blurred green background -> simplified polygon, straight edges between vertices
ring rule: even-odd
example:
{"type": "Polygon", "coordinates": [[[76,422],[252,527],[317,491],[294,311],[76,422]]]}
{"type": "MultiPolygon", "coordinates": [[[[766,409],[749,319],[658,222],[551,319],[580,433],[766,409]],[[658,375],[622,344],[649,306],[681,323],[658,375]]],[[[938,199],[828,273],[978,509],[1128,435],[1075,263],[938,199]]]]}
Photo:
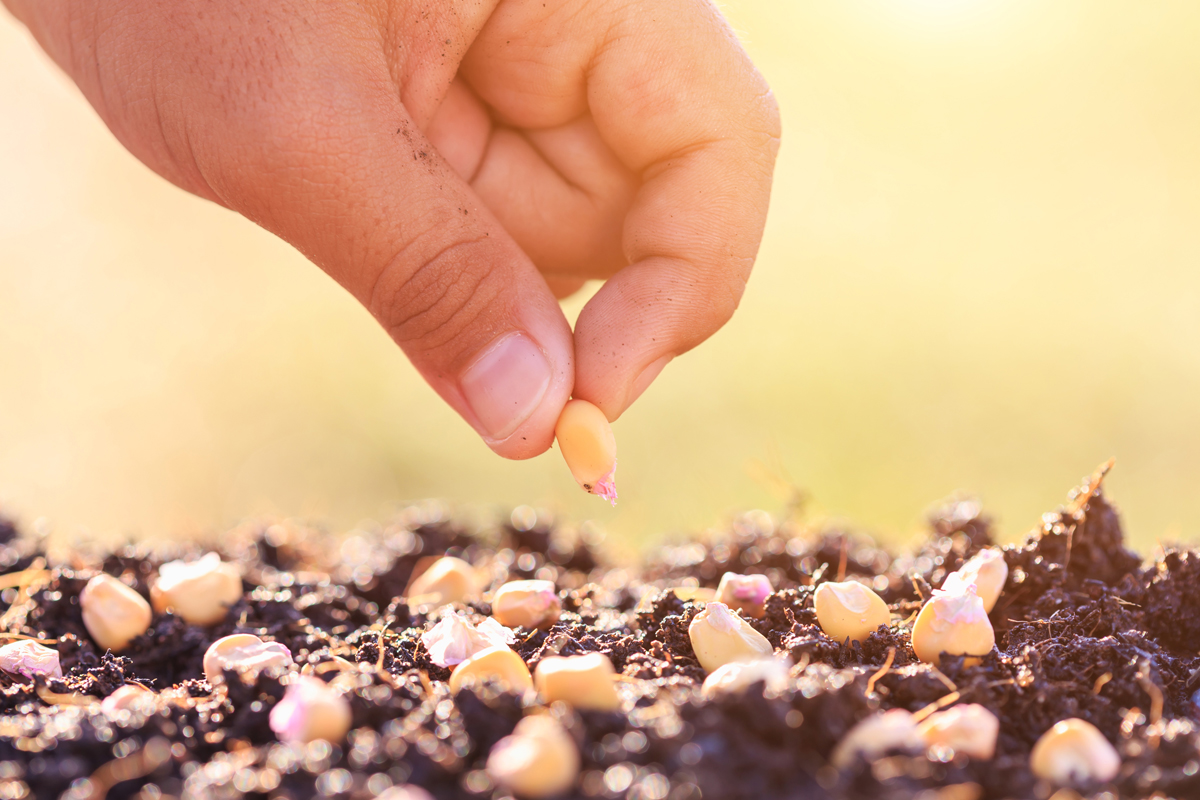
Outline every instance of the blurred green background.
{"type": "Polygon", "coordinates": [[[167,185],[124,152],[75,90],[9,17],[0,18],[0,503],[28,520],[45,514],[60,532],[184,534],[216,530],[249,513],[305,515],[340,526],[384,514],[399,500],[435,496],[462,503],[547,505],[576,519],[595,518],[619,542],[708,526],[738,507],[782,508],[790,484],[808,492],[814,513],[845,517],[892,538],[916,531],[927,504],[961,487],[978,493],[1011,538],[1026,531],[1098,462],[1117,456],[1109,486],[1141,548],[1159,539],[1193,538],[1200,527],[1200,418],[1200,6],[1190,0],[1150,3],[1025,0],[737,0],[722,7],[779,96],[785,131],[769,224],[756,272],[737,318],[708,344],[675,362],[618,424],[621,502],[615,510],[579,491],[555,451],[525,463],[502,462],[425,386],[377,325],[351,298],[291,249],[244,220],[167,185]]]}

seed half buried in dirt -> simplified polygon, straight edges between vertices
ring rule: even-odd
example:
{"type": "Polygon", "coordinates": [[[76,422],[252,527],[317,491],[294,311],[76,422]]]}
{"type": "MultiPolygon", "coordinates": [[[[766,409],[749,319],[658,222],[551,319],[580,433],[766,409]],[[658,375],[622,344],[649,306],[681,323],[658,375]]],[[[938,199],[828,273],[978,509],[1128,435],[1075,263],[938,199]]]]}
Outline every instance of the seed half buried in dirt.
{"type": "Polygon", "coordinates": [[[556,424],[555,434],[561,451],[574,478],[587,491],[608,500],[615,506],[617,498],[615,485],[616,451],[615,438],[607,418],[599,408],[585,400],[571,399],[565,406],[556,424]]]}

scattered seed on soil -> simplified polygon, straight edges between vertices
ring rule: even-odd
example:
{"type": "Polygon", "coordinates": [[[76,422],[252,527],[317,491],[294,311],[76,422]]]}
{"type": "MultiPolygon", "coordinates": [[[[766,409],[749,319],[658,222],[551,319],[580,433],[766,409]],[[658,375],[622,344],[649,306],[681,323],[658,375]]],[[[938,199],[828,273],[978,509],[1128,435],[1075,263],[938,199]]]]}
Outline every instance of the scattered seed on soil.
{"type": "Polygon", "coordinates": [[[1030,771],[1033,746],[1059,722],[1075,718],[1095,727],[1121,759],[1115,777],[1073,787],[1081,798],[1200,797],[1200,551],[1168,547],[1148,562],[1125,547],[1119,516],[1102,491],[1103,471],[1092,477],[1022,542],[1000,549],[1008,574],[990,615],[996,647],[980,658],[944,655],[933,665],[916,658],[910,636],[918,612],[951,573],[993,542],[990,522],[977,503],[956,498],[933,513],[928,538],[911,551],[895,553],[847,529],[815,529],[756,511],[737,517],[722,531],[663,545],[636,565],[611,563],[590,539],[523,506],[501,525],[467,528],[430,504],[411,508],[376,529],[337,536],[292,523],[240,526],[220,539],[215,553],[241,571],[242,593],[214,623],[190,624],[160,603],[149,627],[116,655],[97,646],[83,620],[79,593],[96,574],[110,574],[147,601],[161,564],[205,556],[202,547],[181,543],[165,553],[134,545],[101,555],[85,549],[60,562],[10,520],[0,520],[0,644],[30,639],[57,651],[63,676],[0,674],[0,798],[240,798],[369,800],[394,787],[419,786],[439,800],[508,797],[503,781],[519,782],[488,757],[525,719],[562,733],[563,752],[578,752],[578,771],[558,796],[593,800],[762,800],[768,798],[871,800],[1048,800],[1058,788],[1030,771]],[[612,666],[619,703],[588,709],[543,702],[532,687],[516,692],[486,671],[450,690],[446,653],[430,653],[422,636],[454,613],[476,630],[490,618],[492,591],[515,579],[545,581],[562,608],[556,619],[510,617],[511,649],[532,675],[547,658],[602,654],[612,666]],[[688,631],[725,573],[765,576],[770,594],[752,610],[725,611],[770,645],[772,663],[728,669],[763,678],[701,693],[706,674],[688,631]],[[863,758],[839,743],[859,722],[893,709],[909,712],[915,726],[944,710],[970,704],[999,722],[992,758],[909,742],[863,758]],[[825,635],[813,607],[818,586],[854,580],[884,599],[890,618],[859,639],[825,635]],[[270,714],[300,681],[317,695],[320,681],[349,704],[349,727],[331,726],[335,741],[277,734],[270,714]],[[288,648],[295,665],[205,679],[204,656],[213,641],[245,633],[288,648]],[[445,555],[470,563],[486,586],[451,606],[409,602],[404,593],[417,574],[445,555]],[[101,700],[130,684],[143,686],[149,700],[103,706],[101,700]]]}

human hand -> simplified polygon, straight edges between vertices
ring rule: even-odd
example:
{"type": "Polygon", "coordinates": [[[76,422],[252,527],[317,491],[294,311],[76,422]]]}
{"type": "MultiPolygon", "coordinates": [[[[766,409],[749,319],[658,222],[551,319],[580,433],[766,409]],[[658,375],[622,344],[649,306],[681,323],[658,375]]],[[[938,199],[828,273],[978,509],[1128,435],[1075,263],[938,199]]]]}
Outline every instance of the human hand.
{"type": "Polygon", "coordinates": [[[82,91],[120,141],[149,167],[184,189],[238,212],[290,242],[360,300],[397,342],[429,383],[500,455],[531,457],[550,447],[556,419],[571,394],[597,404],[611,421],[622,414],[672,357],[699,344],[725,323],[737,306],[761,239],[780,129],[774,98],[715,9],[703,0],[505,0],[310,2],[279,0],[3,0],[82,91]],[[591,277],[608,279],[578,318],[574,337],[556,301],[591,277]]]}

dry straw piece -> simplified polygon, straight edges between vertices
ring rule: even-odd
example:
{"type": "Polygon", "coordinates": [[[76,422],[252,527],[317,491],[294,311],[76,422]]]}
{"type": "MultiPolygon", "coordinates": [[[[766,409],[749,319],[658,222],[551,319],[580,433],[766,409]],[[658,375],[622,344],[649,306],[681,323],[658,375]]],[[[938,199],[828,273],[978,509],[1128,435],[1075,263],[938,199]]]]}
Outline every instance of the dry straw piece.
{"type": "Polygon", "coordinates": [[[562,610],[562,604],[552,581],[544,580],[520,580],[507,583],[495,591],[491,604],[493,617],[499,622],[507,627],[548,628],[558,621],[562,610]]]}
{"type": "Polygon", "coordinates": [[[488,756],[486,770],[492,780],[518,797],[535,800],[561,794],[574,785],[580,768],[580,758],[577,746],[562,724],[548,715],[528,716],[519,721],[511,735],[502,739],[494,745],[488,756]]]}
{"type": "Polygon", "coordinates": [[[117,652],[124,650],[132,640],[146,631],[151,625],[153,614],[150,604],[137,592],[112,575],[100,573],[89,580],[80,593],[79,600],[83,622],[94,642],[102,648],[117,652]]]}
{"type": "Polygon", "coordinates": [[[203,667],[207,681],[214,686],[223,681],[223,672],[228,669],[239,673],[243,680],[252,680],[259,672],[269,669],[288,669],[295,663],[287,647],[277,642],[267,642],[251,634],[234,634],[217,640],[210,645],[203,658],[203,667]]]}
{"type": "Polygon", "coordinates": [[[694,617],[689,626],[689,637],[695,654],[703,669],[709,673],[728,663],[750,661],[773,657],[773,649],[769,641],[746,621],[729,610],[725,604],[713,601],[694,617]]]}
{"type": "Polygon", "coordinates": [[[821,583],[815,591],[813,600],[818,623],[826,634],[840,643],[848,638],[854,642],[861,642],[880,627],[889,625],[891,621],[890,611],[881,597],[868,587],[855,581],[821,583]]]}
{"type": "Polygon", "coordinates": [[[519,692],[533,688],[533,679],[526,665],[517,653],[506,646],[500,646],[481,650],[457,665],[451,674],[448,684],[451,692],[457,694],[463,687],[487,681],[497,682],[512,691],[519,692]]]}
{"type": "Polygon", "coordinates": [[[1115,748],[1094,725],[1082,719],[1072,718],[1057,723],[1040,737],[1031,751],[1030,766],[1035,776],[1059,785],[1080,786],[1111,781],[1119,774],[1121,766],[1121,758],[1115,748]]]}
{"type": "Polygon", "coordinates": [[[1001,548],[985,548],[966,561],[959,569],[947,576],[942,585],[941,590],[955,594],[965,592],[968,586],[973,584],[987,614],[992,611],[1006,583],[1009,571],[1001,548]]]}
{"type": "Polygon", "coordinates": [[[536,667],[534,675],[535,686],[547,703],[561,701],[577,709],[611,711],[620,708],[620,699],[615,686],[615,672],[608,657],[601,653],[589,653],[584,655],[564,657],[548,657],[541,660],[536,667]]]}
{"type": "Polygon", "coordinates": [[[162,613],[169,609],[188,623],[205,626],[212,625],[224,620],[230,607],[242,598],[242,580],[238,565],[222,561],[217,553],[209,553],[195,561],[189,562],[178,560],[165,563],[160,567],[158,578],[151,587],[151,601],[155,610],[162,613]]]}
{"type": "Polygon", "coordinates": [[[573,398],[565,406],[556,424],[555,433],[562,454],[575,480],[587,491],[608,500],[615,506],[617,498],[615,483],[616,455],[616,443],[609,421],[598,407],[587,401],[573,398]]]}

